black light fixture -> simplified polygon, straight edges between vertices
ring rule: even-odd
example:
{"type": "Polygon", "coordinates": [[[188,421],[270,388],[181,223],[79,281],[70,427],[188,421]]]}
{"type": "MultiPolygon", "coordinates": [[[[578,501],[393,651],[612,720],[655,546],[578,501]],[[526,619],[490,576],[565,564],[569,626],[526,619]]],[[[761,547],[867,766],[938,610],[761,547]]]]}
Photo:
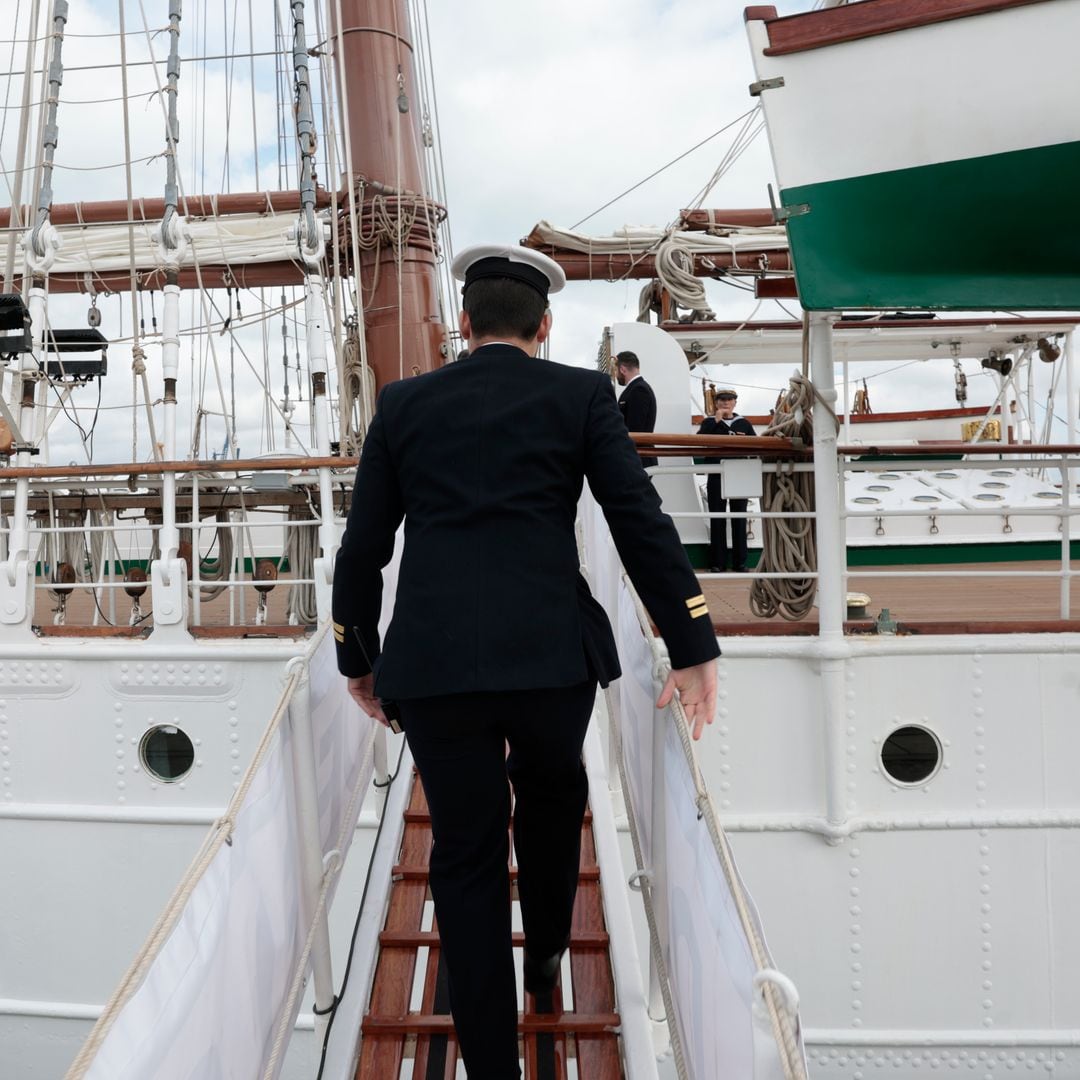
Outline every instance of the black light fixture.
{"type": "Polygon", "coordinates": [[[0,293],[0,354],[11,355],[32,352],[31,321],[29,312],[19,293],[0,293]]]}
{"type": "Polygon", "coordinates": [[[985,369],[991,370],[996,372],[1003,378],[1007,377],[1011,371],[1013,366],[1013,361],[1011,357],[1004,356],[996,350],[991,350],[990,355],[981,360],[981,366],[985,369]]]}

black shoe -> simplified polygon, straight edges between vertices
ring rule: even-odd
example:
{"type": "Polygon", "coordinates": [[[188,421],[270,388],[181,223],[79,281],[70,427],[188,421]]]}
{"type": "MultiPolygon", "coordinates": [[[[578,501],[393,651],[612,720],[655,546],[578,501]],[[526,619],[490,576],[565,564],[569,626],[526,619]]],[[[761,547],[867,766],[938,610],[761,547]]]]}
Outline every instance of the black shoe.
{"type": "Polygon", "coordinates": [[[714,566],[709,566],[709,573],[722,573],[726,572],[726,568],[722,567],[714,566]]]}
{"type": "Polygon", "coordinates": [[[550,995],[558,982],[562,957],[566,949],[562,949],[542,960],[535,959],[527,950],[524,954],[524,989],[535,996],[550,995]]]}
{"type": "Polygon", "coordinates": [[[734,566],[734,572],[739,573],[748,573],[749,571],[748,567],[745,565],[734,566]]]}

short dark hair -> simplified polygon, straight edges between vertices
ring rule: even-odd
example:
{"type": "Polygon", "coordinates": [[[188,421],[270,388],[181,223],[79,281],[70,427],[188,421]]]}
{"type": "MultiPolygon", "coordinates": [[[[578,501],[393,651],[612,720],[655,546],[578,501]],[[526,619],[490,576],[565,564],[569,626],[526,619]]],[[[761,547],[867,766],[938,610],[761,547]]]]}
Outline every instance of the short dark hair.
{"type": "Polygon", "coordinates": [[[640,369],[640,363],[636,353],[626,350],[616,354],[616,362],[625,367],[635,369],[640,369]]]}
{"type": "Polygon", "coordinates": [[[501,335],[530,342],[536,336],[547,308],[546,300],[531,286],[513,278],[481,278],[468,286],[463,297],[463,307],[469,317],[474,337],[501,335]]]}

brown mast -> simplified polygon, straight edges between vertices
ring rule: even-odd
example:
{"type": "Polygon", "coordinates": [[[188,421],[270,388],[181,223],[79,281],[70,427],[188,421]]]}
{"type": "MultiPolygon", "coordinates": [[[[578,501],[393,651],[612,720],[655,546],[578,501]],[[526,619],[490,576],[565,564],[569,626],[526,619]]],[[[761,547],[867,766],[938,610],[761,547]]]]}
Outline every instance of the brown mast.
{"type": "Polygon", "coordinates": [[[436,258],[436,228],[440,209],[424,197],[420,156],[420,100],[416,91],[411,32],[405,0],[340,0],[341,24],[333,3],[331,45],[344,98],[342,117],[351,141],[352,176],[345,178],[345,187],[354,195],[361,236],[365,238],[356,274],[358,289],[362,290],[368,358],[378,386],[443,365],[447,340],[438,301],[436,258]],[[405,237],[396,235],[415,217],[405,237]]]}

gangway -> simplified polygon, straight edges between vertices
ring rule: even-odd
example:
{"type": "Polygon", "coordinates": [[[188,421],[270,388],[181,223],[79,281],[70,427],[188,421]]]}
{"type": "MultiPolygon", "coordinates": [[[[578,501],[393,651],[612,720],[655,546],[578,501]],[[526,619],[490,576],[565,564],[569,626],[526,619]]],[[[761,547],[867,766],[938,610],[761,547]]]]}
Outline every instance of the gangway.
{"type": "MultiPolygon", "coordinates": [[[[458,1055],[449,1008],[445,970],[434,916],[425,929],[430,897],[428,877],[432,839],[430,818],[421,782],[412,774],[398,861],[392,871],[392,881],[369,1004],[361,1028],[361,1049],[355,1080],[386,1080],[398,1077],[410,1056],[414,1080],[441,1080],[456,1076],[458,1055]],[[423,973],[420,1009],[409,1008],[421,965],[423,973]]],[[[617,1007],[591,810],[583,823],[579,882],[568,953],[571,985],[556,988],[549,1006],[526,993],[519,1022],[524,1080],[563,1080],[574,1075],[592,1080],[620,1080],[624,1075],[619,1044],[620,1018],[617,1007]]],[[[519,957],[524,936],[518,931],[512,939],[519,957]]],[[[516,902],[516,866],[509,867],[516,902]]]]}
{"type": "MultiPolygon", "coordinates": [[[[386,777],[388,750],[381,729],[357,711],[337,670],[326,624],[282,672],[285,681],[275,709],[249,767],[67,1073],[68,1080],[180,1080],[198,1074],[209,1053],[220,1073],[264,1080],[447,1080],[462,1075],[446,995],[437,927],[429,913],[430,816],[406,744],[393,777],[375,780],[385,789],[385,803],[364,794],[374,778],[386,777]],[[375,801],[376,843],[345,872],[352,875],[343,893],[358,896],[359,875],[366,876],[347,959],[335,980],[328,917],[363,802],[375,801]]],[[[617,618],[625,674],[618,693],[601,694],[582,752],[592,798],[584,823],[578,893],[560,993],[543,1006],[524,996],[520,1022],[525,1080],[658,1080],[656,1035],[669,1040],[676,1074],[682,1079],[806,1080],[797,1017],[797,994],[773,963],[706,792],[676,702],[659,711],[654,707],[665,672],[659,650],[638,600],[610,560],[610,540],[596,549],[592,570],[600,596],[618,587],[617,618]],[[645,902],[652,962],[644,983],[615,814],[626,812],[637,870],[630,876],[645,902]]],[[[596,512],[585,515],[596,538],[596,512]]]]}

